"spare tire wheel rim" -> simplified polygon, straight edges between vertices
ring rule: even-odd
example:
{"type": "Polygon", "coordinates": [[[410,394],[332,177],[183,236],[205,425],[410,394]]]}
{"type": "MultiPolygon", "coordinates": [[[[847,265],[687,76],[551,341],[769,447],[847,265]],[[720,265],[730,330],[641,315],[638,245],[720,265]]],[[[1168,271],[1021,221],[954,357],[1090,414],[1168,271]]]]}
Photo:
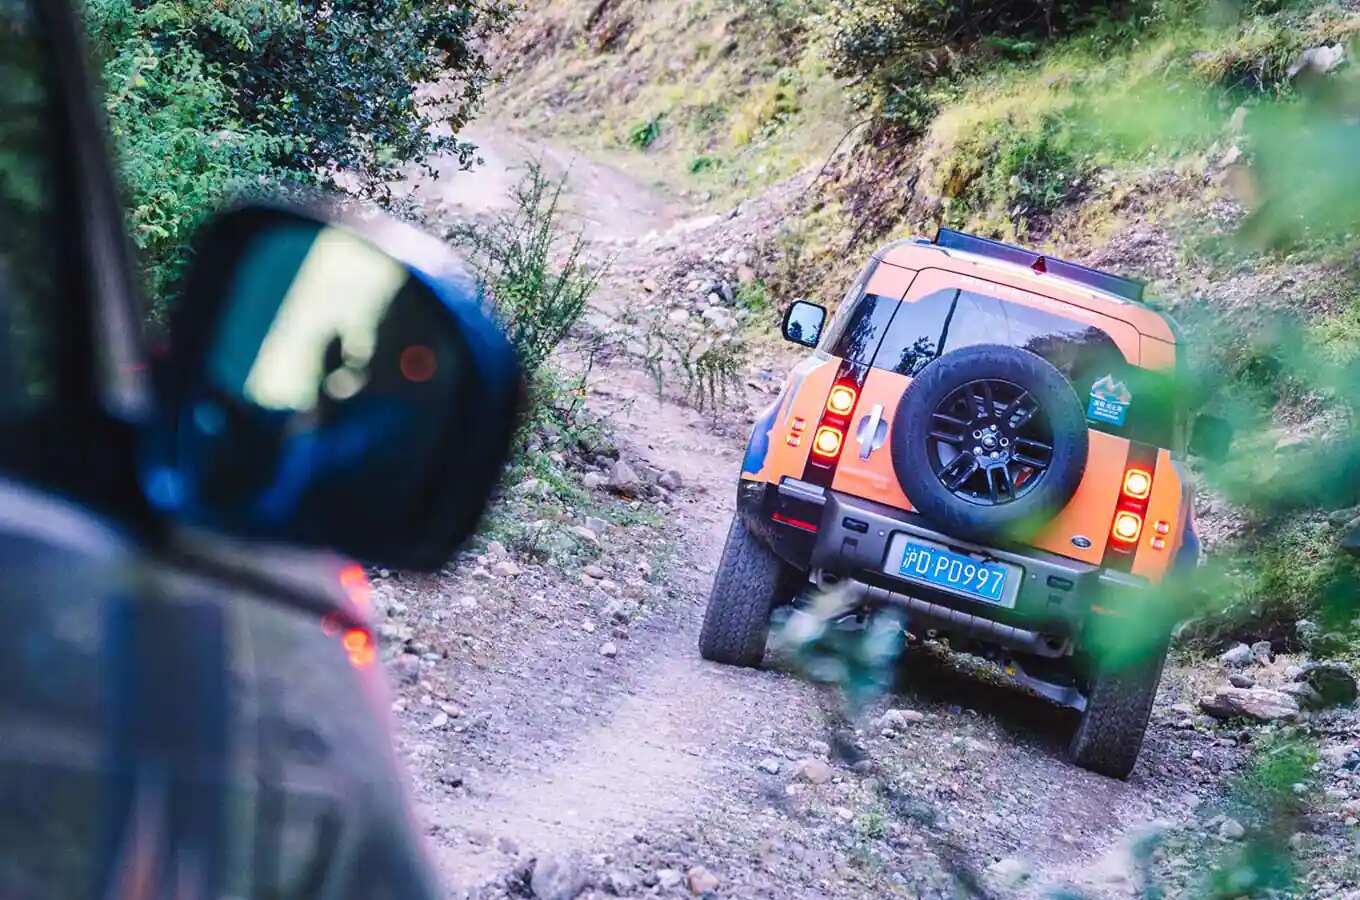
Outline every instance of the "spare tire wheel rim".
{"type": "Polygon", "coordinates": [[[1054,442],[1052,427],[1040,403],[1028,389],[1004,379],[983,378],[970,381],[949,393],[934,409],[926,441],[929,464],[945,489],[963,501],[982,506],[1003,506],[1017,501],[1036,489],[1053,462],[1054,442]]]}

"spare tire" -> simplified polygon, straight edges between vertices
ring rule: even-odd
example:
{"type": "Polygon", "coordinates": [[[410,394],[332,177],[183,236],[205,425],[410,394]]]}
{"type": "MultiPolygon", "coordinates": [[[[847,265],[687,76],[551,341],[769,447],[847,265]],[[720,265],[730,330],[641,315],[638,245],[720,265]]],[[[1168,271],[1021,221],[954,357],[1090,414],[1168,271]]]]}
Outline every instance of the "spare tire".
{"type": "Polygon", "coordinates": [[[1083,409],[1070,383],[1058,369],[1032,352],[1002,345],[977,345],[944,354],[925,367],[902,394],[892,426],[891,453],[896,476],[912,505],[946,534],[981,542],[1026,540],[1053,518],[1073,497],[1084,474],[1088,451],[1088,433],[1083,409]]]}

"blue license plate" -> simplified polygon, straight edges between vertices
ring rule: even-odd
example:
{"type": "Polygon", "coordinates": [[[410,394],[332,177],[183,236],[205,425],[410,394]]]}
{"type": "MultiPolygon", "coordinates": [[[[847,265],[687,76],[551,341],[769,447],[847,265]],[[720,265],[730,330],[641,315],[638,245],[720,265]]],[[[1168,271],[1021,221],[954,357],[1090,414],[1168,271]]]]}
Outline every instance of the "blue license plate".
{"type": "Polygon", "coordinates": [[[899,572],[903,576],[997,604],[1005,603],[1007,581],[1010,574],[1007,567],[998,563],[981,562],[947,550],[907,541],[899,572]]]}

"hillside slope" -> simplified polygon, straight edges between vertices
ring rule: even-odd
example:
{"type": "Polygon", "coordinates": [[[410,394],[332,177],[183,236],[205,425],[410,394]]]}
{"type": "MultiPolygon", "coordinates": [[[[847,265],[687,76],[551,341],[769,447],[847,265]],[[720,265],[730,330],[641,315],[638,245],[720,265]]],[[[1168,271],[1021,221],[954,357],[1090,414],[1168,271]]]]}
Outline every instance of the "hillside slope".
{"type": "MultiPolygon", "coordinates": [[[[1238,420],[1240,469],[1218,474],[1198,507],[1208,546],[1220,563],[1217,607],[1203,634],[1293,639],[1293,619],[1320,611],[1339,625],[1353,613],[1330,602],[1355,581],[1354,569],[1335,552],[1337,525],[1360,500],[1360,483],[1330,471],[1323,491],[1312,474],[1352,428],[1351,402],[1336,373],[1360,358],[1360,280],[1355,227],[1325,228],[1313,208],[1278,202],[1302,194],[1298,165],[1278,146],[1290,122],[1302,130],[1313,95],[1357,86],[1354,37],[1360,33],[1360,3],[1256,3],[1252,14],[1216,20],[1190,2],[1154,25],[1106,24],[1007,53],[986,42],[950,49],[956,61],[929,85],[933,113],[922,127],[904,128],[854,84],[833,77],[827,40],[812,10],[824,4],[794,0],[598,0],[589,4],[555,0],[526,15],[498,57],[505,77],[491,105],[497,119],[520,132],[569,144],[609,160],[694,205],[720,213],[770,190],[792,201],[754,248],[759,306],[775,308],[791,297],[811,294],[834,303],[859,260],[879,242],[948,225],[1024,242],[1062,256],[1149,280],[1152,301],[1170,310],[1186,330],[1198,390],[1206,406],[1238,420]]],[[[1343,150],[1330,171],[1338,195],[1352,191],[1343,150]]],[[[772,312],[749,317],[758,333],[776,321],[772,312]]]]}

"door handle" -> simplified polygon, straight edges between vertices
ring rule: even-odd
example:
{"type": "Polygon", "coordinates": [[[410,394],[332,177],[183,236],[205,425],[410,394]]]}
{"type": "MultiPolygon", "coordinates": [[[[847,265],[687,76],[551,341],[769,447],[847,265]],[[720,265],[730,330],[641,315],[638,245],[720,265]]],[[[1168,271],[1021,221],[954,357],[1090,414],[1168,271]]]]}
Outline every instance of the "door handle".
{"type": "Polygon", "coordinates": [[[873,451],[880,448],[886,442],[887,430],[886,424],[883,419],[884,408],[882,404],[875,404],[872,408],[870,414],[862,418],[856,434],[860,447],[859,458],[866,461],[873,451]]]}

